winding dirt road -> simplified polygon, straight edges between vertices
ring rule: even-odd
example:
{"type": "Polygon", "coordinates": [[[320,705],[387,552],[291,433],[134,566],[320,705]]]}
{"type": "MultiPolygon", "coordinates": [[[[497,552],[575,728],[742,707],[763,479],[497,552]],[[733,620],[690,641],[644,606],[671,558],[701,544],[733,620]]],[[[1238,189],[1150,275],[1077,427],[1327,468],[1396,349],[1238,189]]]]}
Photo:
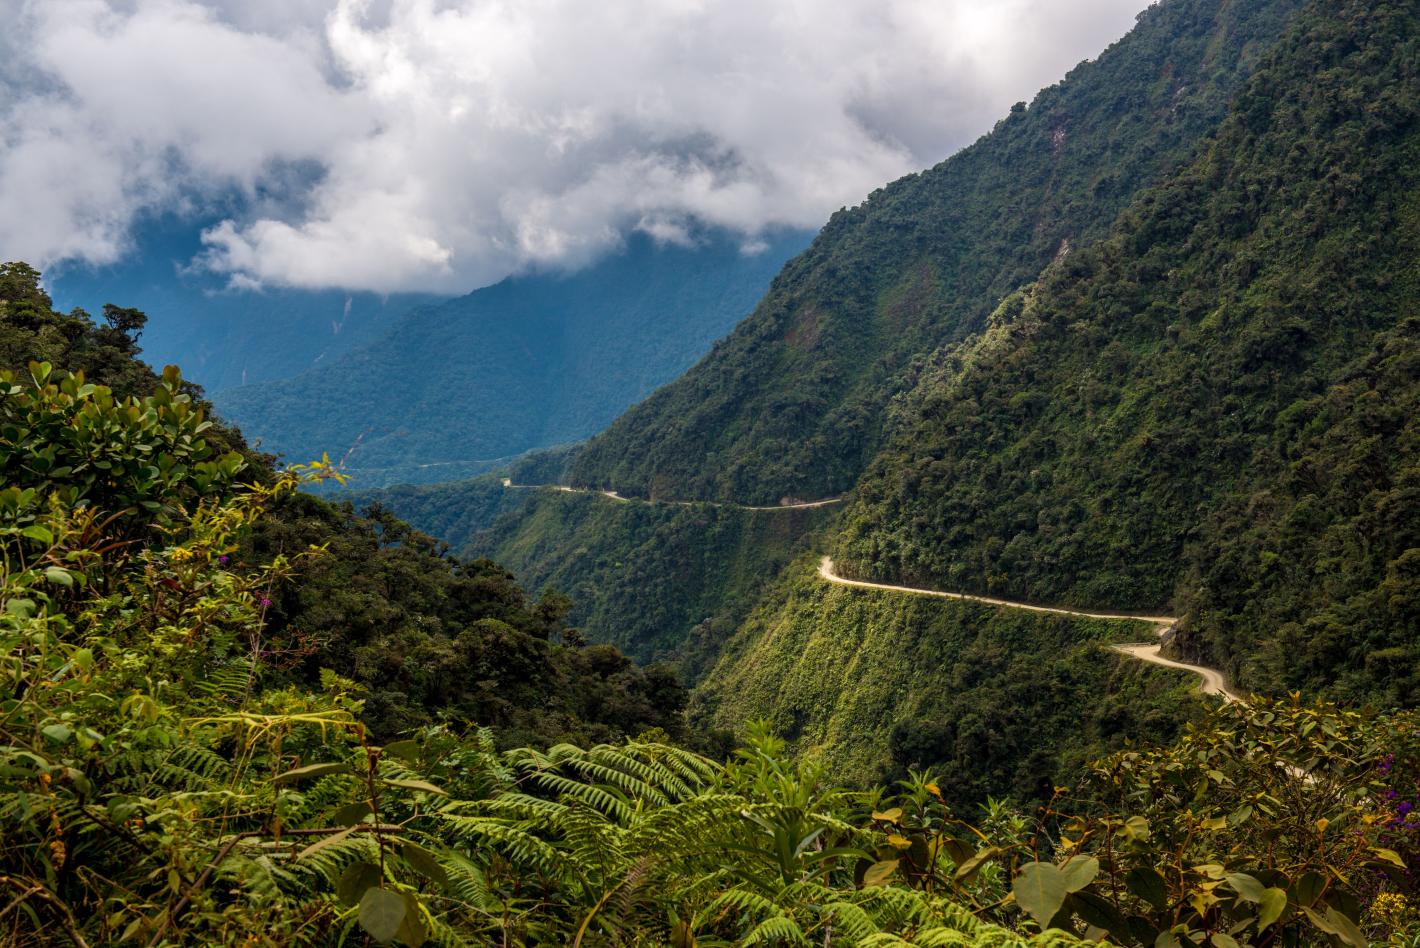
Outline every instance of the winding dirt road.
{"type": "MultiPolygon", "coordinates": [[[[1035,605],[979,595],[934,590],[849,579],[836,573],[831,557],[824,556],[819,563],[818,575],[826,581],[845,586],[972,602],[1026,611],[1119,621],[1140,621],[1154,624],[1160,638],[1178,622],[1176,618],[1086,611],[1056,607],[1035,605]]],[[[1225,702],[1244,702],[1243,697],[1228,687],[1224,674],[1217,669],[1175,661],[1162,655],[1162,644],[1145,643],[1111,646],[1114,650],[1139,660],[1165,667],[1187,671],[1202,678],[1200,690],[1203,694],[1220,696],[1225,702]]]]}
{"type": "Polygon", "coordinates": [[[504,489],[553,489],[568,493],[595,494],[618,502],[638,502],[676,506],[694,506],[699,505],[755,511],[781,511],[819,508],[842,503],[845,498],[841,496],[815,501],[765,506],[757,506],[707,501],[689,501],[679,500],[657,501],[625,497],[614,491],[556,485],[524,485],[512,483],[510,479],[503,478],[504,489]]]}
{"type": "MultiPolygon", "coordinates": [[[[836,573],[831,557],[823,556],[817,574],[828,582],[850,587],[900,593],[969,602],[1033,612],[1117,621],[1137,621],[1153,624],[1160,639],[1179,621],[1173,617],[1087,611],[1030,604],[980,595],[936,590],[849,579],[836,573]]],[[[1124,644],[1111,646],[1114,650],[1133,658],[1160,666],[1189,672],[1201,678],[1200,691],[1206,695],[1217,695],[1227,702],[1246,702],[1243,697],[1229,687],[1223,673],[1217,669],[1177,661],[1163,656],[1161,643],[1124,644]]],[[[502,482],[505,489],[553,489],[568,493],[595,494],[617,502],[663,503],[674,506],[693,506],[699,503],[755,511],[776,511],[819,508],[844,502],[842,496],[817,501],[771,506],[758,506],[696,501],[645,501],[620,495],[614,491],[556,485],[519,485],[504,477],[502,482]]]]}

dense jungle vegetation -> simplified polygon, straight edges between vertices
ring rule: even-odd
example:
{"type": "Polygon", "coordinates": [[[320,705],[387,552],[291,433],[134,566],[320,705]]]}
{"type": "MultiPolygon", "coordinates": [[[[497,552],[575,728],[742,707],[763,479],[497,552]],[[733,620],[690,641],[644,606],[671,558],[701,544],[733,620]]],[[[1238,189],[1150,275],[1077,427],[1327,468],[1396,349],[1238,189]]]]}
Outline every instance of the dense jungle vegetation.
{"type": "MultiPolygon", "coordinates": [[[[792,759],[762,724],[747,724],[742,746],[726,761],[692,753],[651,720],[637,737],[503,748],[499,730],[550,724],[508,712],[598,691],[594,680],[571,677],[615,653],[575,645],[559,599],[528,603],[496,566],[441,559],[425,540],[386,516],[363,519],[295,493],[301,482],[333,476],[325,461],[274,472],[213,423],[174,366],[155,377],[134,360],[142,313],[112,309],[101,327],[82,314],[54,314],[28,267],[0,269],[0,333],[10,355],[46,348],[132,389],[129,395],[35,358],[0,373],[0,787],[0,932],[14,946],[390,944],[585,945],[1082,945],[1099,940],[1148,945],[1403,944],[1420,930],[1405,867],[1420,854],[1420,721],[1292,701],[1221,708],[1161,749],[1127,748],[1081,770],[1077,788],[1051,787],[1046,805],[1025,813],[998,802],[968,821],[931,774],[915,771],[888,790],[846,789],[822,764],[792,759]],[[448,624],[380,674],[427,672],[432,688],[472,690],[446,702],[438,690],[408,695],[407,710],[444,703],[439,719],[396,718],[361,653],[412,608],[431,608],[415,626],[448,624]],[[357,679],[321,662],[352,661],[357,679]],[[503,681],[470,680],[496,666],[503,681]]],[[[614,726],[582,706],[584,728],[614,726]]]]}
{"type": "Polygon", "coordinates": [[[766,504],[788,496],[810,499],[835,495],[851,488],[881,443],[885,407],[923,355],[980,329],[1001,298],[1034,279],[1061,250],[1100,239],[1139,192],[1184,165],[1227,111],[1230,100],[1300,5],[1289,0],[1176,0],[1149,7],[1132,33],[1012,113],[981,141],[936,167],[889,184],[858,206],[835,213],[808,251],[787,265],[753,315],[686,374],[631,410],[591,442],[572,467],[575,483],[612,487],[627,495],[766,504]]]}
{"type": "Polygon", "coordinates": [[[1420,699],[1415,603],[1420,602],[1420,474],[1417,274],[1420,226],[1420,21],[1407,4],[1325,3],[1304,20],[1241,91],[1230,116],[1193,166],[1141,196],[1106,242],[1074,251],[1001,305],[982,337],[937,353],[914,392],[897,406],[901,426],[860,483],[835,554],[859,573],[955,589],[989,590],[1025,599],[1147,609],[1185,603],[1187,649],[1217,659],[1245,686],[1279,694],[1297,688],[1409,706],[1420,699]]]}
{"type": "MultiPolygon", "coordinates": [[[[608,739],[659,726],[677,735],[686,693],[666,668],[637,668],[611,646],[581,644],[581,635],[564,622],[570,602],[557,594],[531,601],[508,572],[486,560],[459,560],[444,556],[440,545],[377,508],[361,517],[348,505],[332,505],[302,493],[282,492],[236,547],[224,553],[226,565],[306,557],[312,549],[323,551],[302,565],[300,585],[275,584],[261,596],[263,620],[277,664],[289,679],[314,683],[322,667],[349,677],[365,694],[365,723],[381,737],[454,714],[503,727],[509,740],[608,739]]],[[[158,377],[136,357],[145,314],[110,306],[97,326],[84,313],[56,313],[34,270],[19,264],[0,265],[0,365],[27,377],[29,361],[71,366],[118,397],[148,397],[170,388],[205,412],[200,391],[177,378],[158,377]]],[[[90,492],[117,463],[134,472],[152,447],[107,445],[108,432],[96,432],[73,450],[112,450],[122,457],[90,462],[91,468],[46,461],[45,479],[31,484],[39,504],[48,490],[74,490],[73,503],[83,501],[113,512],[136,501],[134,496],[91,498],[90,492]]],[[[276,477],[269,458],[251,452],[237,431],[204,421],[201,437],[210,456],[235,467],[223,475],[226,483],[249,479],[265,484],[276,477]]],[[[13,451],[36,450],[34,429],[27,423],[5,434],[13,451]]],[[[6,466],[6,487],[32,475],[24,466],[6,466]]],[[[13,454],[9,464],[23,465],[25,454],[13,454]]],[[[143,489],[168,490],[160,480],[143,489]]]]}

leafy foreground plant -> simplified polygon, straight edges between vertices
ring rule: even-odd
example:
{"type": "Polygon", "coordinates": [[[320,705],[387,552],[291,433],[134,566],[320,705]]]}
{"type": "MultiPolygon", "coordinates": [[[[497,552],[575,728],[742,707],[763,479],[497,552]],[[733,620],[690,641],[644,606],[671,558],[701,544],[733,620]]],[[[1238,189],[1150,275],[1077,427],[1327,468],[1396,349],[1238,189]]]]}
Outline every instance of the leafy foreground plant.
{"type": "Polygon", "coordinates": [[[1169,749],[1125,752],[1094,767],[1071,807],[1063,791],[1042,813],[1022,816],[997,803],[975,827],[948,810],[932,778],[919,774],[890,794],[844,790],[813,762],[788,760],[783,742],[756,726],[733,761],[720,764],[649,735],[625,743],[497,751],[492,732],[431,725],[385,746],[370,740],[355,683],[327,670],[316,688],[291,683],[280,671],[288,646],[265,622],[272,596],[319,548],[240,569],[233,554],[276,499],[329,472],[322,463],[243,485],[241,459],[215,455],[175,371],[150,398],[128,399],[36,363],[25,380],[0,372],[0,493],[0,936],[13,945],[325,945],[371,942],[411,945],[1079,945],[1091,940],[1153,945],[1365,944],[1365,937],[1414,937],[1407,863],[1415,856],[1416,721],[1409,715],[1378,716],[1295,702],[1224,710],[1169,749]]]}

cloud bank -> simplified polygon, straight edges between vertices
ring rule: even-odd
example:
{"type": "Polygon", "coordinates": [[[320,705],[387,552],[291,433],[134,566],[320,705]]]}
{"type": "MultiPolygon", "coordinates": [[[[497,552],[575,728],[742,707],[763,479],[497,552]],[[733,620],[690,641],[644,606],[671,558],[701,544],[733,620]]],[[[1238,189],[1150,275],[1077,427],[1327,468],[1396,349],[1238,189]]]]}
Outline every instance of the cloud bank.
{"type": "Polygon", "coordinates": [[[828,214],[897,176],[937,162],[985,131],[1009,108],[1127,31],[1145,0],[484,0],[66,0],[0,1],[0,259],[111,263],[131,251],[132,226],[144,213],[202,213],[221,198],[230,213],[206,232],[202,263],[244,285],[464,291],[532,266],[582,266],[636,228],[675,241],[708,224],[742,233],[748,247],[767,228],[819,226],[828,214]]]}

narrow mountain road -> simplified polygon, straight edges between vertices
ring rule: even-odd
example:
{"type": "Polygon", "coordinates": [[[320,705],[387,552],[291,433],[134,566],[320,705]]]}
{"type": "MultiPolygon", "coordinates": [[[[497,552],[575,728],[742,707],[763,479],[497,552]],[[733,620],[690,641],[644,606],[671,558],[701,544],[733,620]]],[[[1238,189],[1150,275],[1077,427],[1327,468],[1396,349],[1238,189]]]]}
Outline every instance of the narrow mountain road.
{"type": "MultiPolygon", "coordinates": [[[[826,581],[844,586],[962,601],[1033,612],[1117,621],[1137,621],[1153,624],[1160,639],[1179,621],[1174,617],[1098,612],[1030,604],[974,594],[951,592],[849,579],[836,573],[831,557],[823,556],[817,574],[826,581]]],[[[1206,695],[1217,695],[1227,702],[1246,702],[1242,696],[1230,688],[1222,672],[1213,668],[1176,661],[1162,655],[1162,644],[1143,643],[1110,646],[1116,651],[1136,659],[1160,666],[1189,672],[1201,678],[1200,691],[1206,695]]],[[[771,506],[759,506],[693,501],[645,501],[620,495],[614,491],[556,485],[519,485],[504,477],[504,489],[553,489],[568,493],[595,494],[617,502],[663,503],[674,506],[693,506],[698,503],[754,511],[776,511],[819,508],[844,502],[842,496],[817,501],[771,506]]]]}
{"type": "Polygon", "coordinates": [[[703,505],[752,511],[782,511],[820,508],[841,503],[845,499],[841,496],[815,501],[765,506],[757,506],[719,502],[674,500],[659,501],[625,497],[614,491],[558,485],[525,485],[512,483],[510,479],[503,478],[504,489],[522,489],[526,490],[551,489],[567,493],[594,494],[619,502],[637,502],[675,506],[690,506],[703,505]]]}
{"type": "MultiPolygon", "coordinates": [[[[1086,611],[1057,607],[1035,605],[973,594],[959,593],[849,579],[836,573],[831,557],[824,556],[819,563],[818,575],[826,581],[844,586],[971,602],[1025,611],[1118,621],[1140,621],[1154,624],[1160,638],[1178,622],[1176,618],[1086,611]]],[[[1204,694],[1220,696],[1226,702],[1244,702],[1243,697],[1228,687],[1225,676],[1217,669],[1176,661],[1163,656],[1161,644],[1112,645],[1114,650],[1139,660],[1165,667],[1187,671],[1203,679],[1199,690],[1204,694]]]]}

